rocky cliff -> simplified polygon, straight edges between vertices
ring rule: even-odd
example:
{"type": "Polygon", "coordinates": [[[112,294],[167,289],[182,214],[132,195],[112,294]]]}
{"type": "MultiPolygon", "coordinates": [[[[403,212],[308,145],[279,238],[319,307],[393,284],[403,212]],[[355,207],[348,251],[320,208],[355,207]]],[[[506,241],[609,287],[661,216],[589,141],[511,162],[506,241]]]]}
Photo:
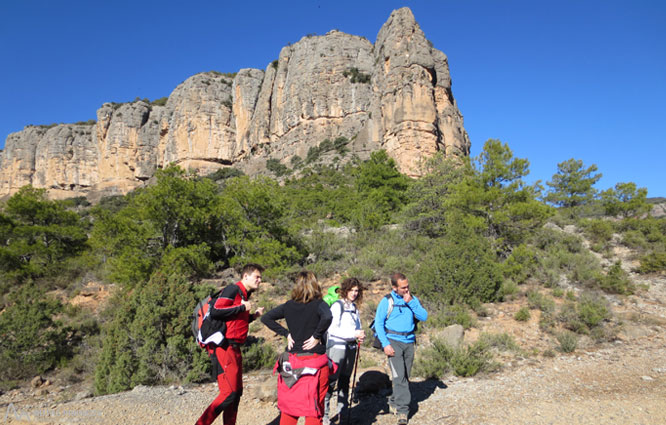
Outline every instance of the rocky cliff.
{"type": "Polygon", "coordinates": [[[142,101],[124,104],[105,103],[97,112],[97,122],[93,124],[64,124],[49,128],[31,126],[8,136],[4,152],[0,152],[0,195],[12,194],[25,184],[49,189],[53,196],[71,196],[92,191],[107,193],[126,193],[151,177],[156,169],[173,163],[205,173],[232,165],[252,174],[266,172],[267,160],[279,161],[287,166],[307,157],[309,151],[327,139],[347,138],[347,150],[363,159],[376,149],[385,149],[397,162],[402,172],[418,177],[420,161],[438,151],[455,156],[469,155],[470,142],[451,90],[451,82],[446,55],[433,47],[419,27],[409,9],[404,8],[393,12],[380,30],[374,45],[365,38],[332,31],[322,36],[308,36],[282,50],[277,60],[269,64],[265,70],[243,69],[232,75],[211,72],[194,75],[177,87],[164,104],[157,105],[142,101]]]}

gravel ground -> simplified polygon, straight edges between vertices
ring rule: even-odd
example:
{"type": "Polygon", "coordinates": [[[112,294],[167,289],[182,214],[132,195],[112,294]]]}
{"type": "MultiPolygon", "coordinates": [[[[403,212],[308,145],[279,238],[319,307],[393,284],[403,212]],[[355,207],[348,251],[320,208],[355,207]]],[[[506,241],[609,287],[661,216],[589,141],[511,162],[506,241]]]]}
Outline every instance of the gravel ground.
{"type": "MultiPolygon", "coordinates": [[[[421,381],[412,383],[413,395],[416,402],[410,423],[418,424],[666,424],[666,343],[662,328],[630,342],[613,342],[597,350],[540,360],[528,359],[510,369],[481,378],[447,378],[442,381],[421,381]]],[[[129,392],[50,405],[43,403],[25,402],[3,403],[0,413],[7,424],[134,424],[139,425],[159,423],[174,424],[192,424],[216,394],[215,385],[208,384],[190,388],[172,387],[138,387],[129,392]]],[[[269,378],[256,373],[245,378],[246,394],[241,403],[238,424],[277,424],[278,410],[273,402],[264,402],[252,397],[253,388],[261,386],[269,378]]],[[[396,419],[385,413],[385,398],[376,395],[361,399],[352,409],[352,424],[394,424],[396,419]]]]}

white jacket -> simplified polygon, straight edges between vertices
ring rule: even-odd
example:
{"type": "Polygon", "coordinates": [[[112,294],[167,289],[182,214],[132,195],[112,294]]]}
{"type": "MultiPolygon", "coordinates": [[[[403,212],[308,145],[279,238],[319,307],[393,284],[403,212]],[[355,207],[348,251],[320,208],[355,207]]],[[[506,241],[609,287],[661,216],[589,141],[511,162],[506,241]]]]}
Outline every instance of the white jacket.
{"type": "Polygon", "coordinates": [[[333,318],[328,330],[328,337],[330,341],[337,343],[354,342],[356,331],[362,329],[358,310],[353,302],[343,300],[339,300],[331,305],[331,311],[333,318]]]}

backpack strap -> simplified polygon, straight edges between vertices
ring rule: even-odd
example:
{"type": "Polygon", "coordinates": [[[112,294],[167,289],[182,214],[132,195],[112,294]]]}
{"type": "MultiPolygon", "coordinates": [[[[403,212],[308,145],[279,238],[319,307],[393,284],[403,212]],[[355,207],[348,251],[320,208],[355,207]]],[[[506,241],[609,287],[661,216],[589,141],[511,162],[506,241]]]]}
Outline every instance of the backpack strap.
{"type": "MultiPolygon", "coordinates": [[[[391,292],[384,297],[388,299],[388,304],[386,320],[388,320],[389,317],[393,310],[394,305],[394,301],[392,295],[391,297],[391,292]]],[[[414,331],[410,332],[401,332],[390,330],[385,326],[384,328],[386,333],[389,334],[394,334],[398,335],[407,336],[412,334],[415,333],[416,328],[416,326],[414,331]]],[[[415,323],[418,320],[414,317],[415,323]]],[[[410,307],[405,303],[408,309],[410,307]]],[[[411,312],[411,307],[410,310],[411,312]]],[[[413,310],[412,313],[413,315],[413,310]]]]}
{"type": "Polygon", "coordinates": [[[385,297],[388,301],[387,314],[386,318],[387,320],[390,316],[392,312],[394,304],[394,302],[393,298],[390,293],[386,295],[385,296],[385,297]]]}
{"type": "Polygon", "coordinates": [[[333,303],[333,305],[338,304],[340,305],[340,308],[341,310],[338,323],[338,328],[341,324],[342,316],[345,310],[344,309],[344,304],[342,300],[340,298],[333,303]]]}

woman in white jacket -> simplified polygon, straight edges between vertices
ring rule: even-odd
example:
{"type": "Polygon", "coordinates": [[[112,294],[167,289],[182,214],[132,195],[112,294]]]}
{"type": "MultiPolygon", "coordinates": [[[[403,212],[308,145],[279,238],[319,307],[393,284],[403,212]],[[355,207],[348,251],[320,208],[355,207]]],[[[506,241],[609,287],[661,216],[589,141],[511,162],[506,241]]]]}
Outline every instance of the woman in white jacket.
{"type": "Polygon", "coordinates": [[[327,353],[328,357],[339,365],[336,373],[329,376],[329,387],[325,401],[325,410],[322,424],[327,425],[348,406],[350,377],[353,371],[358,345],[363,342],[365,335],[361,325],[359,311],[357,307],[362,302],[363,287],[357,278],[348,278],[342,282],[340,289],[340,299],[331,305],[332,321],[328,330],[327,353]],[[336,396],[335,409],[329,418],[329,409],[330,399],[335,394],[336,396]]]}

